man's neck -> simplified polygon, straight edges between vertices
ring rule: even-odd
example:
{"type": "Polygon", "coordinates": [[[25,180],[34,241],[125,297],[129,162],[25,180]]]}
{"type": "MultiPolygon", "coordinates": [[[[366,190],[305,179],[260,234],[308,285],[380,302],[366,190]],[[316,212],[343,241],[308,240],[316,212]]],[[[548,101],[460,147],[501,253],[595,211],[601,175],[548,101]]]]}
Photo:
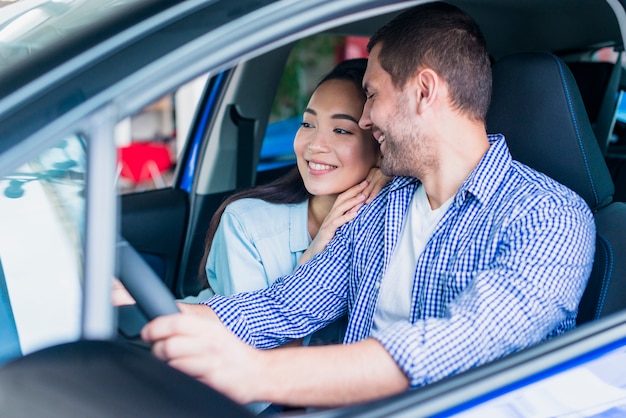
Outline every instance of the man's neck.
{"type": "Polygon", "coordinates": [[[462,184],[476,167],[489,148],[489,142],[483,125],[477,124],[471,124],[455,134],[449,133],[441,142],[445,141],[439,162],[432,172],[427,173],[421,180],[427,194],[431,209],[435,210],[456,194],[462,184]]]}

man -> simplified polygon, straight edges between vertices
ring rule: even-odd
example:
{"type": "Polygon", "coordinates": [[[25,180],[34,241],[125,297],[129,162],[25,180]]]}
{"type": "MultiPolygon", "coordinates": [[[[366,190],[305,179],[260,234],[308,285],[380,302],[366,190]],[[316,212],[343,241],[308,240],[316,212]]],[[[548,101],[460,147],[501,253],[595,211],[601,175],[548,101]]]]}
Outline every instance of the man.
{"type": "Polygon", "coordinates": [[[159,318],[144,327],[142,338],[153,343],[154,354],[239,402],[270,401],[278,404],[333,406],[375,399],[417,387],[498,358],[573,328],[577,307],[591,269],[596,231],[591,213],[580,197],[560,184],[511,159],[504,137],[486,135],[485,119],[491,92],[491,70],[484,40],[475,22],[454,6],[433,2],[407,11],[379,30],[369,42],[370,57],[363,84],[368,98],[360,124],[372,130],[383,151],[382,171],[396,177],[353,221],[340,229],[325,251],[266,290],[227,298],[215,297],[198,306],[182,307],[190,313],[159,318]],[[316,347],[287,347],[276,350],[264,350],[307,335],[347,312],[350,318],[343,345],[316,347]]]}

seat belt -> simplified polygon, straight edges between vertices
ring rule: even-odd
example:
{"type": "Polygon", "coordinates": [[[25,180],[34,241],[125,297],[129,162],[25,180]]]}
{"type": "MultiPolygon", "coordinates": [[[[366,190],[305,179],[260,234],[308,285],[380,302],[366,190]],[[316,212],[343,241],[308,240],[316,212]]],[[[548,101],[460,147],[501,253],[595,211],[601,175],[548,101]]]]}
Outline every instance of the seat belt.
{"type": "Polygon", "coordinates": [[[618,92],[622,74],[622,51],[619,51],[616,62],[611,72],[600,108],[593,129],[604,156],[607,151],[608,145],[615,123],[615,114],[617,102],[619,96],[618,92]]]}
{"type": "Polygon", "coordinates": [[[230,109],[230,118],[237,127],[238,134],[237,137],[237,156],[236,179],[236,189],[251,187],[254,183],[253,175],[255,171],[254,162],[255,149],[254,148],[254,135],[256,119],[251,118],[247,118],[241,115],[235,106],[231,104],[230,109]]]}

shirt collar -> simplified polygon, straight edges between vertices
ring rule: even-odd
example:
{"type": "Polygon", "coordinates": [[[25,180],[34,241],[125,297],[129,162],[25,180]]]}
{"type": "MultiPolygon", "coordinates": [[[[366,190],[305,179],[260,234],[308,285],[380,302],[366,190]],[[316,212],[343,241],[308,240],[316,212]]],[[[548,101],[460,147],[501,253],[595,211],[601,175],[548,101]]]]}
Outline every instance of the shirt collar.
{"type": "Polygon", "coordinates": [[[409,185],[410,185],[417,184],[415,185],[421,184],[419,180],[415,178],[411,177],[405,177],[399,176],[394,178],[392,182],[387,186],[389,188],[389,192],[393,192],[409,185]]]}
{"type": "Polygon", "coordinates": [[[455,200],[460,206],[470,194],[475,197],[480,201],[484,202],[488,201],[491,197],[500,187],[512,162],[512,158],[509,151],[505,138],[502,134],[489,134],[488,138],[490,146],[475,169],[471,173],[461,186],[456,196],[455,200]]]}
{"type": "MultiPolygon", "coordinates": [[[[456,195],[455,200],[456,204],[461,205],[470,194],[475,197],[480,201],[487,201],[499,187],[505,176],[507,171],[511,164],[512,160],[505,138],[502,134],[489,134],[488,139],[490,144],[489,148],[482,158],[477,166],[463,183],[456,195]]],[[[397,177],[388,185],[390,193],[412,184],[416,186],[420,184],[418,179],[410,177],[397,177]]]]}

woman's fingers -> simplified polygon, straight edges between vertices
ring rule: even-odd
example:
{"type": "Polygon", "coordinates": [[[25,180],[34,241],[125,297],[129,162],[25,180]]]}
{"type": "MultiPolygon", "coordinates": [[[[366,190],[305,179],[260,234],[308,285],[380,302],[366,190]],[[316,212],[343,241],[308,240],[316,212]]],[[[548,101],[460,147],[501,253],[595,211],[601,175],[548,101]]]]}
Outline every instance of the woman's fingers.
{"type": "Polygon", "coordinates": [[[367,179],[339,194],[333,206],[321,225],[317,235],[312,244],[315,248],[315,255],[321,247],[323,249],[334,236],[336,229],[355,218],[359,210],[365,203],[369,203],[380,190],[389,182],[390,178],[383,175],[379,168],[373,168],[369,173],[367,179]]]}
{"type": "Polygon", "coordinates": [[[367,180],[364,181],[339,194],[332,207],[331,213],[334,211],[344,213],[354,206],[361,203],[365,202],[368,194],[364,191],[368,188],[369,184],[367,180]]]}
{"type": "Polygon", "coordinates": [[[375,167],[370,170],[366,179],[368,185],[362,192],[367,196],[366,203],[370,203],[385,185],[389,183],[392,179],[392,177],[387,176],[382,173],[379,167],[375,167]]]}
{"type": "Polygon", "coordinates": [[[365,180],[355,185],[343,192],[338,195],[336,200],[335,205],[339,203],[344,202],[350,199],[354,198],[360,194],[365,194],[364,192],[367,188],[369,184],[367,180],[365,180]]]}

